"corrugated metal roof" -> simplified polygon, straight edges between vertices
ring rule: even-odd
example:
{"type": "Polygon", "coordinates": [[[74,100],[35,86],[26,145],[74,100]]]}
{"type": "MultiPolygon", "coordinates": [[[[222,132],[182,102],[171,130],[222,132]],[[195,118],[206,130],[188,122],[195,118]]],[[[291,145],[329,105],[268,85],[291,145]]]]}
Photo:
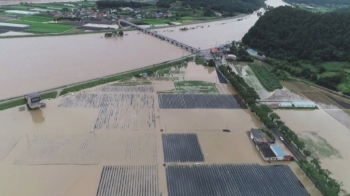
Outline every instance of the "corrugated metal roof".
{"type": "Polygon", "coordinates": [[[315,105],[315,103],[311,101],[294,101],[291,103],[296,104],[301,104],[299,105],[304,104],[306,105],[313,104],[315,105]]]}
{"type": "Polygon", "coordinates": [[[252,135],[256,138],[264,138],[264,134],[261,130],[257,129],[251,129],[251,131],[252,135]]]}
{"type": "Polygon", "coordinates": [[[285,156],[285,154],[279,146],[275,145],[270,145],[270,147],[274,152],[276,155],[277,156],[285,156]]]}
{"type": "Polygon", "coordinates": [[[292,103],[288,102],[282,102],[278,104],[280,105],[278,106],[285,107],[292,107],[292,103]]]}

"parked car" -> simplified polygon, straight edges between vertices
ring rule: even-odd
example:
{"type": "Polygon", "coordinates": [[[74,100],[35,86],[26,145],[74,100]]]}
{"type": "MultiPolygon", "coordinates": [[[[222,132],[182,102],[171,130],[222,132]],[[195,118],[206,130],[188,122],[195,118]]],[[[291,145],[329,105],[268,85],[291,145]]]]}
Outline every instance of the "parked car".
{"type": "Polygon", "coordinates": [[[284,141],[284,138],[281,136],[279,137],[281,141],[284,141]]]}

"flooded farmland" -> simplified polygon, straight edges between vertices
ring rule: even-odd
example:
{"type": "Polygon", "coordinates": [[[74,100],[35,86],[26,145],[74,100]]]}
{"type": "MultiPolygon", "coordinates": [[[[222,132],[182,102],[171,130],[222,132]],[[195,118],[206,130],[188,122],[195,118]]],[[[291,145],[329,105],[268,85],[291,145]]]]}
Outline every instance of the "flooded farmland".
{"type": "MultiPolygon", "coordinates": [[[[261,122],[247,109],[231,109],[227,108],[215,109],[187,109],[160,109],[159,91],[176,89],[174,83],[179,81],[156,78],[123,81],[99,86],[46,101],[47,107],[40,110],[30,111],[20,111],[16,108],[0,111],[0,123],[8,128],[0,130],[0,142],[0,181],[7,186],[0,186],[0,193],[17,196],[25,194],[30,196],[53,195],[102,195],[112,189],[122,195],[148,195],[161,194],[165,196],[171,196],[167,187],[167,168],[177,165],[192,166],[198,165],[209,166],[213,164],[257,164],[266,166],[279,164],[288,165],[297,177],[299,187],[299,180],[311,195],[319,195],[312,184],[298,168],[294,162],[276,163],[270,163],[264,162],[247,135],[247,131],[254,127],[261,127],[261,122]],[[173,144],[173,138],[184,137],[174,142],[186,142],[182,145],[173,144]],[[164,140],[166,134],[175,136],[164,140]],[[180,149],[189,146],[187,152],[180,149]],[[222,132],[226,128],[232,132],[222,132]],[[192,155],[199,158],[192,160],[192,155]],[[111,186],[104,186],[112,181],[111,186]],[[31,181],[30,186],[25,182],[31,181]]],[[[215,81],[213,75],[217,77],[215,70],[190,63],[183,70],[183,79],[187,82],[203,80],[211,84],[215,81]]],[[[208,100],[206,96],[216,95],[227,96],[234,91],[229,85],[217,84],[216,87],[223,87],[217,94],[211,92],[201,93],[202,101],[208,100]]],[[[281,146],[286,153],[290,153],[286,149],[281,146]]],[[[174,90],[173,95],[180,94],[174,90]]]]}

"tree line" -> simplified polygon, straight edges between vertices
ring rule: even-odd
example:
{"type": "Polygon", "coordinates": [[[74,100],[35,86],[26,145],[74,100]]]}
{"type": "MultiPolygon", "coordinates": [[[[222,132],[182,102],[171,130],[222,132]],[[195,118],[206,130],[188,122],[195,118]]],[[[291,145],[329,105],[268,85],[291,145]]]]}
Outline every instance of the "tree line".
{"type": "MultiPolygon", "coordinates": [[[[260,8],[265,6],[264,0],[210,0],[181,0],[183,6],[188,6],[192,8],[193,9],[202,9],[206,12],[213,10],[221,13],[225,16],[230,16],[235,15],[233,14],[237,12],[242,13],[249,13],[259,9],[260,8]]],[[[170,8],[171,4],[176,2],[176,0],[158,0],[156,4],[158,7],[169,8],[170,8]]]]}
{"type": "Polygon", "coordinates": [[[297,8],[293,8],[289,6],[285,6],[276,8],[266,12],[247,33],[241,40],[246,44],[263,52],[270,57],[285,60],[292,58],[308,60],[317,62],[326,61],[350,61],[350,24],[350,12],[333,12],[321,14],[319,13],[314,13],[297,8]]]}
{"type": "Polygon", "coordinates": [[[350,1],[348,0],[284,0],[285,2],[290,3],[296,3],[300,4],[302,3],[306,4],[310,4],[327,5],[332,5],[336,4],[341,5],[350,5],[350,1]]]}
{"type": "MultiPolygon", "coordinates": [[[[278,77],[283,80],[285,80],[289,79],[287,73],[291,75],[299,78],[303,78],[311,81],[319,85],[330,89],[336,91],[338,91],[337,86],[342,83],[346,80],[346,76],[345,72],[340,72],[334,75],[325,76],[321,77],[318,77],[318,74],[321,74],[326,71],[324,67],[319,67],[319,69],[315,71],[311,70],[308,68],[302,67],[301,63],[298,61],[292,62],[275,60],[270,58],[265,58],[263,61],[268,64],[272,65],[274,67],[273,68],[272,72],[278,77]]],[[[341,92],[348,95],[350,94],[350,92],[341,92]]]]}
{"type": "Polygon", "coordinates": [[[150,5],[149,3],[137,2],[129,1],[125,1],[103,0],[99,0],[101,1],[96,1],[96,5],[99,9],[108,8],[114,8],[125,7],[138,8],[147,6],[151,6],[150,5]]]}
{"type": "MultiPolygon", "coordinates": [[[[232,70],[229,66],[221,66],[218,68],[228,81],[238,92],[246,104],[250,106],[251,110],[263,123],[267,129],[262,129],[271,139],[275,140],[274,136],[270,130],[273,129],[277,130],[283,135],[285,140],[290,143],[306,156],[311,156],[311,152],[305,149],[305,144],[298,136],[298,135],[287,126],[285,124],[277,114],[273,112],[271,108],[266,105],[262,104],[256,104],[256,101],[260,99],[260,98],[256,91],[252,88],[245,82],[243,78],[236,74],[232,70]]],[[[306,159],[297,161],[299,165],[315,184],[321,192],[323,194],[329,196],[336,196],[340,193],[342,184],[329,176],[332,173],[329,170],[321,168],[321,162],[317,157],[313,157],[310,162],[306,159]]]]}

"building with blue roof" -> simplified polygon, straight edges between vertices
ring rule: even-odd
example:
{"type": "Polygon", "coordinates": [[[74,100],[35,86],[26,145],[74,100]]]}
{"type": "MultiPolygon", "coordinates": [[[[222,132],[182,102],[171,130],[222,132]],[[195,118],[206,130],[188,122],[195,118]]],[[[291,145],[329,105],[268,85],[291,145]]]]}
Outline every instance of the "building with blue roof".
{"type": "Polygon", "coordinates": [[[270,145],[271,150],[273,151],[277,158],[277,160],[283,160],[285,156],[285,154],[279,146],[275,145],[270,145]]]}

